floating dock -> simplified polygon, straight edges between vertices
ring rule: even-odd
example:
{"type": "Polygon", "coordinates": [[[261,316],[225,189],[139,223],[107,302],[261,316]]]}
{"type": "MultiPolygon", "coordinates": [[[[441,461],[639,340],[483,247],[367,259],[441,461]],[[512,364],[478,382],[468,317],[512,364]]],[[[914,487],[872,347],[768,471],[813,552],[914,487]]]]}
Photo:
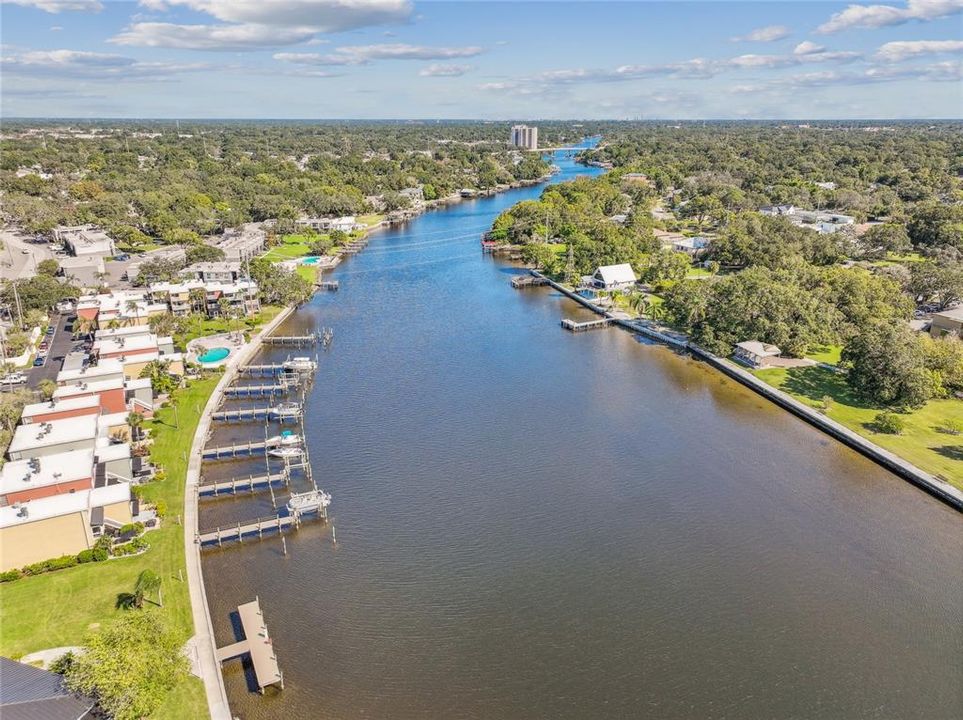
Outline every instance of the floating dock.
{"type": "Polygon", "coordinates": [[[284,685],[283,674],[279,667],[274,647],[264,620],[258,597],[253,601],[237,607],[245,639],[227,646],[217,649],[217,658],[220,663],[246,654],[250,657],[259,691],[263,694],[265,688],[272,685],[278,685],[283,691],[284,685]]]}
{"type": "Polygon", "coordinates": [[[286,485],[289,481],[289,476],[287,472],[255,476],[251,475],[245,478],[234,478],[230,480],[198,485],[197,492],[200,497],[215,497],[227,494],[235,495],[239,492],[253,493],[262,490],[267,490],[276,485],[286,485]]]}
{"type": "Polygon", "coordinates": [[[279,405],[216,411],[212,414],[212,420],[222,422],[260,422],[264,421],[295,422],[301,419],[303,415],[303,409],[300,403],[283,403],[279,405]]]}
{"type": "Polygon", "coordinates": [[[548,284],[548,280],[543,277],[528,275],[520,275],[512,278],[511,281],[512,287],[518,289],[518,288],[544,286],[548,284]]]}
{"type": "Polygon", "coordinates": [[[605,318],[583,322],[579,322],[571,319],[566,318],[561,320],[561,327],[572,332],[579,332],[604,328],[612,324],[612,318],[605,318]]]}

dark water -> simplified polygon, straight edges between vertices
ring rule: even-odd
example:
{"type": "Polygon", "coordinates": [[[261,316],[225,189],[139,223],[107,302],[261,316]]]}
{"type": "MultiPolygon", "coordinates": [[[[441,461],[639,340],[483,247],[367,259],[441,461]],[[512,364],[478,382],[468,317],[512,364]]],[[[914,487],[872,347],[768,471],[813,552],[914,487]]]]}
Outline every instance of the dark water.
{"type": "MultiPolygon", "coordinates": [[[[340,293],[322,294],[289,321],[287,331],[333,325],[336,335],[308,399],[307,429],[316,478],[332,494],[337,546],[328,527],[312,523],[287,537],[287,558],[276,538],[204,554],[204,568],[218,643],[234,641],[229,614],[237,605],[259,594],[285,676],[286,690],[263,697],[250,693],[240,664],[224,669],[232,708],[240,718],[958,718],[963,716],[963,525],[958,514],[708,368],[614,329],[571,335],[557,326],[562,316],[579,317],[580,309],[548,290],[515,291],[508,285],[512,270],[479,253],[478,237],[500,210],[541,191],[535,188],[455,206],[374,237],[369,249],[339,268],[340,293]]],[[[202,505],[202,526],[268,513],[264,497],[202,505]]],[[[241,465],[210,468],[211,473],[249,472],[241,465]]]]}

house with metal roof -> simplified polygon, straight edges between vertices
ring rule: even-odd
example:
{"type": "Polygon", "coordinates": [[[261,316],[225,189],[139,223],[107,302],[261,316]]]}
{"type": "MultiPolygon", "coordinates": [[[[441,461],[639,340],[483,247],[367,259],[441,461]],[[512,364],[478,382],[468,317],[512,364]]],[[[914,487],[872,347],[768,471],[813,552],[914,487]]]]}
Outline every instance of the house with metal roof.
{"type": "Polygon", "coordinates": [[[619,265],[600,266],[589,280],[591,286],[599,290],[620,290],[632,287],[637,283],[637,276],[629,263],[617,264],[619,265]]]}
{"type": "Polygon", "coordinates": [[[65,688],[63,676],[0,656],[0,715],[5,720],[92,720],[95,703],[93,699],[72,692],[65,688]]]}

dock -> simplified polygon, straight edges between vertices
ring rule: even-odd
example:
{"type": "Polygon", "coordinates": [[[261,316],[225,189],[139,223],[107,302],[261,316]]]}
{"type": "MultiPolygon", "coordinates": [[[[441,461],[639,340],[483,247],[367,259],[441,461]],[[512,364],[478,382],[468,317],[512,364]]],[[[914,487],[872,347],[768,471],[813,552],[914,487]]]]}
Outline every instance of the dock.
{"type": "Polygon", "coordinates": [[[265,687],[278,684],[283,691],[284,685],[283,674],[279,667],[275,650],[267,628],[259,602],[259,596],[254,601],[238,606],[238,613],[245,639],[217,649],[216,656],[220,663],[247,654],[251,660],[259,692],[263,694],[265,687]]]}
{"type": "Polygon", "coordinates": [[[283,382],[278,384],[258,385],[234,385],[224,389],[224,393],[225,397],[234,398],[252,398],[278,396],[286,394],[296,386],[291,383],[283,382]]]}
{"type": "Polygon", "coordinates": [[[282,435],[260,441],[253,441],[221,446],[207,447],[202,450],[202,458],[206,460],[222,460],[240,458],[246,458],[266,453],[268,451],[278,447],[295,445],[300,446],[300,437],[295,444],[292,440],[285,441],[282,435]]]}
{"type": "Polygon", "coordinates": [[[602,319],[579,322],[568,318],[562,319],[560,324],[563,328],[572,332],[579,332],[604,328],[608,326],[612,323],[612,319],[607,317],[602,319]]]}
{"type": "Polygon", "coordinates": [[[267,532],[282,532],[286,529],[297,525],[299,519],[292,515],[278,514],[260,518],[243,523],[239,522],[234,526],[221,527],[198,533],[195,541],[202,545],[215,543],[220,547],[223,542],[237,541],[242,542],[245,536],[257,535],[259,539],[267,532]]]}
{"type": "Polygon", "coordinates": [[[286,376],[293,381],[307,379],[307,375],[314,372],[317,368],[317,363],[309,358],[300,358],[274,364],[251,364],[237,368],[238,375],[249,377],[277,377],[286,376]]]}
{"type": "Polygon", "coordinates": [[[289,476],[287,472],[283,472],[256,476],[252,475],[245,478],[234,478],[230,480],[211,483],[203,483],[197,486],[197,492],[200,497],[215,497],[227,494],[235,495],[239,492],[253,493],[262,490],[267,490],[276,485],[286,485],[289,481],[289,476]]]}
{"type": "Polygon", "coordinates": [[[306,345],[313,345],[317,343],[319,339],[318,334],[311,334],[300,336],[269,336],[262,338],[262,343],[269,345],[294,345],[299,347],[306,345]]]}
{"type": "Polygon", "coordinates": [[[548,284],[548,280],[546,278],[532,275],[520,275],[512,278],[511,281],[512,287],[517,289],[521,288],[543,286],[548,284]]]}
{"type": "Polygon", "coordinates": [[[282,422],[290,421],[294,422],[299,421],[303,414],[303,409],[300,403],[284,403],[279,405],[215,411],[212,415],[212,420],[220,422],[226,422],[230,423],[275,421],[282,422]]]}
{"type": "Polygon", "coordinates": [[[322,290],[331,291],[339,291],[339,280],[327,280],[325,281],[321,281],[317,283],[317,287],[322,290]]]}

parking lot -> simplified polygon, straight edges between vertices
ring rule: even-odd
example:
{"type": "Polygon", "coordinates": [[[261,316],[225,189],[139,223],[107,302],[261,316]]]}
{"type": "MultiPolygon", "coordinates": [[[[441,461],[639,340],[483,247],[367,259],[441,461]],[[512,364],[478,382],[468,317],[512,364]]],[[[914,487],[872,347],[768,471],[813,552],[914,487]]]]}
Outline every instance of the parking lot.
{"type": "Polygon", "coordinates": [[[29,372],[29,384],[30,388],[36,388],[43,379],[55,380],[61,368],[64,356],[70,352],[72,345],[72,332],[64,329],[68,322],[68,314],[56,316],[51,321],[51,327],[55,327],[55,333],[47,341],[49,346],[45,354],[45,363],[41,366],[31,368],[29,372]]]}

